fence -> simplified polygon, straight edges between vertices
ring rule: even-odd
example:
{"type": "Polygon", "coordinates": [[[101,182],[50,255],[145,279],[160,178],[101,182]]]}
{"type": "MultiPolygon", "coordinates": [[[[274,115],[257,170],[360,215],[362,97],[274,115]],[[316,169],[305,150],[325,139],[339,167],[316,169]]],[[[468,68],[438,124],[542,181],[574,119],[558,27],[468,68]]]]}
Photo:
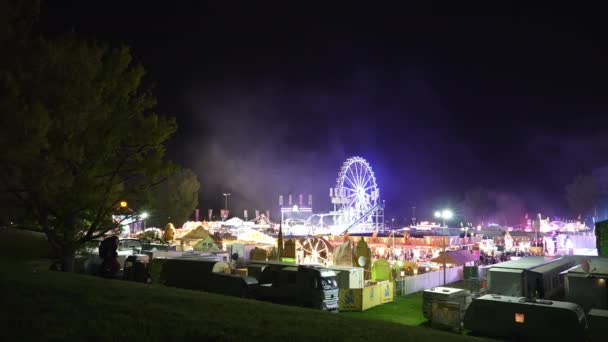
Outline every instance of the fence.
{"type": "MultiPolygon", "coordinates": [[[[397,288],[395,292],[397,294],[405,295],[425,290],[434,287],[443,286],[444,282],[444,274],[443,270],[440,270],[407,277],[403,279],[396,280],[397,288]]],[[[447,268],[445,273],[446,275],[446,279],[445,284],[461,281],[464,279],[463,274],[463,265],[451,268],[447,268]]]]}

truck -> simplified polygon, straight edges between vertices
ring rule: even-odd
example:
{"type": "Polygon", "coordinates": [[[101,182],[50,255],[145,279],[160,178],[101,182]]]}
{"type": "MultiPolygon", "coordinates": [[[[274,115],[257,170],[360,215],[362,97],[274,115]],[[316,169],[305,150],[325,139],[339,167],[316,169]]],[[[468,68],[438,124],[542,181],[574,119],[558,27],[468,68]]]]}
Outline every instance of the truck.
{"type": "Polygon", "coordinates": [[[364,268],[357,267],[333,266],[327,268],[336,272],[338,287],[341,289],[352,289],[354,288],[359,289],[365,286],[364,272],[364,268]]]}
{"type": "Polygon", "coordinates": [[[222,261],[208,260],[204,258],[192,258],[182,257],[166,259],[158,258],[154,260],[152,264],[158,264],[160,270],[151,272],[154,279],[158,282],[170,286],[182,288],[199,290],[244,298],[249,298],[310,307],[331,311],[338,311],[338,289],[335,271],[319,266],[298,266],[291,264],[272,262],[263,262],[259,264],[250,264],[248,269],[254,269],[258,270],[256,277],[230,274],[230,267],[228,263],[222,261]]]}
{"type": "Polygon", "coordinates": [[[292,266],[268,265],[262,272],[258,280],[259,284],[256,295],[257,299],[309,307],[330,311],[338,311],[338,302],[339,292],[335,272],[326,268],[317,266],[292,266]]]}

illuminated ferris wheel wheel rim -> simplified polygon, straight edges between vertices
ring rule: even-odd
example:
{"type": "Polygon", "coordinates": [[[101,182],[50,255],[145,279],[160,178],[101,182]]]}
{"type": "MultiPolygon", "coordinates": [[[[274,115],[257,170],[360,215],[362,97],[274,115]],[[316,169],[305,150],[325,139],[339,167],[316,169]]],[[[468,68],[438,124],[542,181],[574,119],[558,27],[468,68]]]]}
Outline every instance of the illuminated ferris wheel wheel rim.
{"type": "Polygon", "coordinates": [[[352,210],[361,212],[372,208],[376,204],[379,194],[375,176],[371,167],[365,159],[360,157],[353,157],[346,160],[343,165],[338,177],[336,190],[340,196],[345,198],[349,201],[344,205],[352,210]]]}

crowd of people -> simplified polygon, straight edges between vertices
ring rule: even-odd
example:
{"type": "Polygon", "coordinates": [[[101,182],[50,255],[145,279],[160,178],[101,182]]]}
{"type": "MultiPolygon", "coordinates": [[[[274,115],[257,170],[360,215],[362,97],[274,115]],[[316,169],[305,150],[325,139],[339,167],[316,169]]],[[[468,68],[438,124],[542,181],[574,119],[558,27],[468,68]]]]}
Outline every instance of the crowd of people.
{"type": "Polygon", "coordinates": [[[524,257],[533,256],[534,254],[527,252],[513,252],[495,253],[487,254],[489,253],[480,252],[479,265],[490,265],[511,260],[513,256],[514,257],[524,257]]]}

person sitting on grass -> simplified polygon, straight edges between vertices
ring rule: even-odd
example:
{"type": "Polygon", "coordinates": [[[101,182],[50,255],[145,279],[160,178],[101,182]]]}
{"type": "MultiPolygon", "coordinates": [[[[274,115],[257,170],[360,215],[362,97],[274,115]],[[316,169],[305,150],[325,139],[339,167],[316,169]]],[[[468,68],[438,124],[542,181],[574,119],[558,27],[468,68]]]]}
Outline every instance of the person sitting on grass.
{"type": "Polygon", "coordinates": [[[118,240],[118,236],[112,236],[103,240],[99,247],[99,255],[102,260],[102,264],[100,268],[100,273],[99,275],[105,278],[115,278],[120,270],[120,264],[117,259],[118,240]]]}

